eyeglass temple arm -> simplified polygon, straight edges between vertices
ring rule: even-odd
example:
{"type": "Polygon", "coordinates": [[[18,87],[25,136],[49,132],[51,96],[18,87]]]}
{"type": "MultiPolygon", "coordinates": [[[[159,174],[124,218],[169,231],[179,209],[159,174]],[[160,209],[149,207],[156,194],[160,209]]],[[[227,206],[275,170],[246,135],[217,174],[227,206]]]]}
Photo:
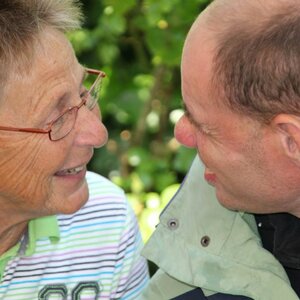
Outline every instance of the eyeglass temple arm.
{"type": "Polygon", "coordinates": [[[106,77],[106,74],[102,71],[88,68],[84,69],[88,72],[87,73],[95,75],[98,75],[102,77],[106,77]]]}
{"type": "Polygon", "coordinates": [[[47,134],[48,132],[49,134],[49,130],[40,129],[34,128],[18,128],[10,127],[0,126],[0,130],[5,131],[9,131],[24,132],[41,133],[47,134]]]}

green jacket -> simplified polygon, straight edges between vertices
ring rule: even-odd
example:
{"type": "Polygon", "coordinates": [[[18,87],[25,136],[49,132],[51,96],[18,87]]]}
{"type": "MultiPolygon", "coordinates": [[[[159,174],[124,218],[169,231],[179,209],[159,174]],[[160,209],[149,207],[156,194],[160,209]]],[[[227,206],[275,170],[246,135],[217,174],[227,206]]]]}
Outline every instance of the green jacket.
{"type": "Polygon", "coordinates": [[[291,287],[287,276],[283,268],[273,255],[262,247],[255,220],[253,215],[229,210],[220,205],[215,196],[214,188],[208,185],[203,178],[204,168],[200,160],[196,158],[185,180],[177,193],[161,215],[160,222],[158,226],[143,250],[144,256],[158,265],[159,269],[152,278],[141,299],[150,300],[170,299],[194,289],[199,286],[206,296],[218,293],[234,295],[242,295],[257,300],[295,300],[299,299],[291,287]]]}

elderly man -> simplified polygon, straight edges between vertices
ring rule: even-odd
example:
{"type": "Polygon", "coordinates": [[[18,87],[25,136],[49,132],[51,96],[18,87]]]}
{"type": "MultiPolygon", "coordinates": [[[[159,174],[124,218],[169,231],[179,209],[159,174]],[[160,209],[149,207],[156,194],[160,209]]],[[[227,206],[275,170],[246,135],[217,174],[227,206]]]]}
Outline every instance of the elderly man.
{"type": "Polygon", "coordinates": [[[78,62],[64,33],[79,26],[81,16],[77,1],[67,0],[3,0],[0,4],[0,62],[1,66],[0,111],[0,276],[0,299],[8,299],[135,299],[147,282],[148,274],[145,259],[140,257],[141,239],[135,218],[121,190],[101,176],[86,171],[86,167],[93,154],[93,149],[106,144],[107,132],[101,120],[97,101],[99,89],[104,72],[83,68],[78,62]],[[94,77],[94,84],[88,88],[84,87],[87,74],[94,77]]]}
{"type": "Polygon", "coordinates": [[[144,294],[143,299],[212,299],[297,300],[300,295],[300,78],[300,0],[215,0],[196,20],[187,36],[182,57],[182,89],[185,113],[176,125],[175,134],[178,141],[184,145],[196,148],[202,163],[197,157],[181,188],[162,215],[158,227],[144,250],[145,256],[160,266],[144,294]]]}

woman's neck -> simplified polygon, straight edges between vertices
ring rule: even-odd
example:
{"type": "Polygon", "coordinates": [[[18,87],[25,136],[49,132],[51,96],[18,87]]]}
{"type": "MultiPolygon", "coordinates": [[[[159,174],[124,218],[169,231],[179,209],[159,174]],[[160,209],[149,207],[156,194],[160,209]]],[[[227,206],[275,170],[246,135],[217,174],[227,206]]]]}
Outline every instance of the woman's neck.
{"type": "MultiPolygon", "coordinates": [[[[5,229],[0,231],[0,255],[4,254],[4,253],[15,245],[19,242],[27,227],[28,222],[25,222],[14,225],[13,227],[9,227],[5,229]]],[[[1,225],[0,228],[5,228],[5,225],[0,222],[1,225]]]]}

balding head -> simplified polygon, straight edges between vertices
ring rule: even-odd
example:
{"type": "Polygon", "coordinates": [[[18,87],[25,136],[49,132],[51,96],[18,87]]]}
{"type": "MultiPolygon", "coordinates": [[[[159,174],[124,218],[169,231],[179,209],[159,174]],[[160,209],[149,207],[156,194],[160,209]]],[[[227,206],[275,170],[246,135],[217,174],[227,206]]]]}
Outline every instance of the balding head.
{"type": "Polygon", "coordinates": [[[176,139],[185,146],[197,148],[200,157],[206,167],[205,174],[206,180],[215,186],[217,198],[227,208],[250,212],[268,213],[275,212],[287,212],[300,217],[300,54],[300,15],[298,1],[269,0],[265,1],[251,0],[216,0],[196,21],[189,33],[183,50],[181,67],[182,85],[182,94],[186,112],[176,125],[175,132],[176,139]]]}
{"type": "Polygon", "coordinates": [[[214,40],[214,48],[213,69],[211,81],[214,89],[225,94],[224,102],[236,111],[246,114],[263,121],[267,121],[279,113],[287,113],[300,114],[300,32],[300,9],[299,0],[216,0],[197,18],[189,33],[185,45],[185,49],[189,47],[190,40],[195,38],[200,30],[205,28],[207,36],[214,40]]]}
{"type": "Polygon", "coordinates": [[[211,29],[215,28],[217,30],[227,30],[236,26],[251,29],[249,28],[257,29],[262,26],[271,19],[289,14],[300,10],[299,1],[297,0],[214,0],[201,15],[201,18],[198,18],[195,23],[197,24],[200,19],[205,15],[205,21],[211,29]]]}

